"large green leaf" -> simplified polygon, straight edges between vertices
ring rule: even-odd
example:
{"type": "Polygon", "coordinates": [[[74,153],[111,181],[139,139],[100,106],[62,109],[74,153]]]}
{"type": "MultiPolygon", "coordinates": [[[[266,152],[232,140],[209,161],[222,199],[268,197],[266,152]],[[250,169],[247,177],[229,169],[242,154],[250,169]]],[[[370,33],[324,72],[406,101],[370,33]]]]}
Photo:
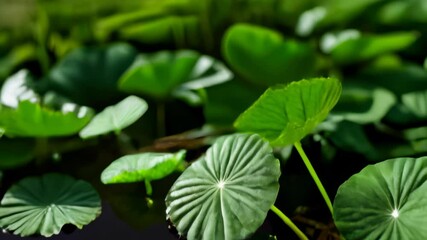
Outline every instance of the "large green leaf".
{"type": "Polygon", "coordinates": [[[201,55],[195,51],[187,50],[182,50],[177,52],[163,51],[153,54],[140,54],[132,66],[120,79],[119,84],[119,88],[123,91],[131,93],[140,93],[149,95],[156,98],[165,98],[171,95],[172,91],[178,88],[181,90],[192,90],[212,86],[230,80],[233,75],[223,64],[209,56],[201,55]]]}
{"type": "Polygon", "coordinates": [[[334,203],[334,217],[336,225],[345,238],[349,240],[356,239],[427,239],[427,210],[425,206],[427,205],[427,198],[425,197],[427,193],[427,157],[422,157],[417,159],[411,158],[400,158],[388,160],[377,164],[368,166],[359,173],[354,175],[339,187],[334,203]]]}
{"type": "Polygon", "coordinates": [[[312,76],[314,72],[314,68],[316,57],[314,51],[309,45],[292,40],[283,38],[278,32],[262,27],[245,24],[236,24],[227,31],[224,37],[222,45],[224,57],[231,66],[235,70],[246,79],[252,82],[266,86],[269,86],[280,83],[286,83],[306,77],[312,76]]]}
{"type": "Polygon", "coordinates": [[[89,122],[93,115],[87,107],[80,108],[77,113],[73,112],[68,112],[54,111],[41,106],[37,103],[33,103],[29,101],[21,101],[16,109],[4,107],[0,108],[0,126],[5,129],[5,134],[12,136],[31,137],[65,136],[74,134],[78,132],[89,122]]]}
{"type": "Polygon", "coordinates": [[[81,138],[88,138],[107,133],[113,131],[119,133],[123,129],[127,127],[136,121],[147,111],[148,107],[147,103],[142,99],[138,97],[134,96],[130,96],[115,105],[107,107],[101,112],[96,115],[87,126],[82,129],[79,133],[81,138]]]}
{"type": "Polygon", "coordinates": [[[186,151],[182,150],[174,154],[172,153],[144,153],[128,155],[121,157],[110,164],[101,174],[101,180],[104,184],[136,182],[146,180],[157,180],[166,177],[177,169],[184,159],[186,151]]]}
{"type": "Polygon", "coordinates": [[[166,198],[167,216],[176,227],[179,233],[186,236],[189,240],[194,239],[243,239],[255,232],[263,222],[268,211],[275,201],[279,188],[278,179],[280,175],[279,161],[272,155],[272,148],[257,135],[241,134],[236,134],[219,138],[208,150],[204,157],[191,165],[177,180],[171,188],[166,198]]]}
{"type": "Polygon", "coordinates": [[[44,82],[46,90],[53,90],[67,97],[78,104],[97,107],[107,105],[117,100],[120,96],[117,90],[117,82],[119,78],[132,63],[137,53],[135,49],[129,45],[120,43],[110,45],[101,47],[85,47],[74,50],[70,53],[56,65],[53,68],[49,74],[46,82],[44,82]]]}
{"type": "Polygon", "coordinates": [[[414,32],[400,32],[396,33],[390,33],[382,35],[374,36],[361,36],[357,38],[352,38],[337,45],[331,52],[332,57],[335,61],[339,63],[346,64],[360,61],[369,59],[376,56],[390,52],[395,51],[401,50],[407,47],[414,42],[417,38],[417,34],[414,32]]]}
{"type": "Polygon", "coordinates": [[[326,118],[329,112],[335,105],[340,97],[341,89],[341,84],[339,80],[334,78],[315,78],[308,80],[303,80],[281,87],[269,88],[255,103],[239,116],[233,125],[240,131],[256,133],[269,140],[272,145],[285,145],[292,144],[300,140],[312,131],[321,122],[326,118]]]}
{"type": "Polygon", "coordinates": [[[5,229],[21,236],[27,236],[37,234],[48,237],[59,233],[62,227],[66,224],[72,224],[81,229],[85,225],[93,221],[101,212],[101,202],[99,196],[93,187],[87,182],[80,180],[76,180],[66,175],[52,173],[37,177],[29,177],[20,181],[8,189],[1,202],[0,211],[0,226],[5,229]]]}

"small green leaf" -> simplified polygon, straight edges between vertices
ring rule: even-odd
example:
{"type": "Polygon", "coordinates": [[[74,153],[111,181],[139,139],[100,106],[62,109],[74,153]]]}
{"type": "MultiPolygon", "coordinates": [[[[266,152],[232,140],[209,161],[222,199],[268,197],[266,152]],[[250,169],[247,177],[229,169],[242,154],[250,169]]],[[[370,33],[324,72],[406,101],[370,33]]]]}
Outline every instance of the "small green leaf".
{"type": "Polygon", "coordinates": [[[38,234],[48,237],[59,233],[62,227],[66,224],[72,224],[80,229],[91,222],[101,214],[101,202],[99,196],[94,188],[87,182],[80,180],[76,180],[66,175],[52,173],[37,177],[29,177],[20,181],[8,189],[1,202],[0,211],[0,226],[5,229],[23,237],[38,234]]]}
{"type": "Polygon", "coordinates": [[[427,157],[415,158],[400,158],[388,160],[377,164],[365,167],[361,172],[356,174],[351,177],[339,187],[334,203],[334,217],[336,226],[347,240],[358,239],[427,239],[427,220],[426,215],[427,195],[427,157]]]}
{"type": "Polygon", "coordinates": [[[275,201],[279,190],[278,179],[280,175],[280,168],[279,161],[273,156],[271,147],[257,135],[241,134],[235,134],[219,138],[207,151],[206,156],[191,165],[176,181],[171,188],[166,198],[167,216],[176,227],[179,233],[186,236],[188,240],[197,239],[213,239],[224,240],[244,239],[256,231],[264,221],[268,211],[275,201]]]}
{"type": "Polygon", "coordinates": [[[147,103],[142,99],[138,97],[134,96],[129,96],[115,105],[107,107],[101,112],[96,115],[87,126],[82,129],[79,134],[81,138],[85,139],[107,133],[113,131],[117,133],[123,129],[127,127],[136,121],[147,111],[148,107],[147,103]]]}
{"type": "Polygon", "coordinates": [[[116,160],[109,165],[101,174],[101,180],[104,184],[123,183],[128,183],[146,180],[155,180],[164,178],[176,170],[180,163],[184,160],[186,152],[184,149],[174,154],[172,153],[146,153],[127,155],[116,160]]]}
{"type": "Polygon", "coordinates": [[[33,103],[29,101],[21,101],[16,109],[5,107],[0,108],[0,126],[5,129],[5,134],[9,136],[30,137],[38,137],[61,136],[73,135],[78,132],[89,122],[93,115],[87,107],[81,107],[78,111],[78,113],[72,112],[68,112],[54,111],[41,106],[37,103],[33,103]]]}
{"type": "Polygon", "coordinates": [[[418,38],[418,34],[411,32],[399,32],[397,33],[390,33],[382,35],[374,36],[361,36],[357,38],[352,38],[337,45],[331,52],[332,58],[337,62],[343,64],[347,64],[369,59],[386,53],[401,50],[407,47],[414,42],[418,38]]]}
{"type": "Polygon", "coordinates": [[[165,98],[171,95],[178,87],[185,90],[191,89],[192,90],[199,89],[222,83],[231,79],[232,73],[220,62],[208,56],[202,55],[194,51],[188,50],[182,50],[177,52],[163,51],[153,54],[143,54],[139,55],[131,67],[119,80],[119,87],[123,92],[145,94],[157,98],[165,98]]]}
{"type": "Polygon", "coordinates": [[[300,140],[312,131],[321,122],[326,118],[329,112],[336,105],[341,93],[341,84],[339,80],[334,78],[313,78],[313,79],[297,81],[283,87],[269,88],[255,103],[239,116],[233,125],[240,131],[256,133],[269,140],[272,145],[282,146],[295,143],[300,140]]]}
{"type": "Polygon", "coordinates": [[[284,39],[278,32],[263,27],[246,24],[236,24],[227,30],[222,43],[223,53],[224,57],[234,70],[243,76],[247,80],[257,84],[268,86],[280,83],[286,83],[306,77],[312,76],[314,72],[316,58],[314,50],[307,44],[288,39],[284,39]]]}

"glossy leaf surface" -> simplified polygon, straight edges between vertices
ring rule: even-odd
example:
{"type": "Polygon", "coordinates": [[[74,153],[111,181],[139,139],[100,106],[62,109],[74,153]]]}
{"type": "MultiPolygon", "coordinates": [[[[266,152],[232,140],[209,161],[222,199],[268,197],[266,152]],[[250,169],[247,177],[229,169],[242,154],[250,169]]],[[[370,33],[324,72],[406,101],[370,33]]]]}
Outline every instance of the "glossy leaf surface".
{"type": "Polygon", "coordinates": [[[241,134],[236,134],[219,138],[208,150],[204,157],[191,165],[176,181],[170,190],[166,198],[167,216],[176,227],[179,233],[190,239],[212,239],[213,235],[217,239],[243,239],[254,233],[263,222],[269,209],[275,201],[279,188],[278,179],[280,175],[279,161],[273,156],[271,147],[257,135],[241,134]]]}
{"type": "Polygon", "coordinates": [[[10,136],[31,137],[65,136],[77,133],[89,122],[92,117],[91,111],[85,107],[80,108],[77,113],[71,112],[64,113],[60,111],[54,111],[41,106],[37,103],[33,103],[28,101],[21,101],[16,109],[4,107],[0,109],[0,126],[5,129],[5,134],[10,136]]]}
{"type": "Polygon", "coordinates": [[[315,78],[308,80],[301,80],[282,87],[270,88],[251,106],[243,113],[238,118],[233,125],[240,131],[256,133],[269,140],[272,145],[278,145],[282,146],[295,143],[300,140],[312,131],[321,122],[326,118],[329,112],[336,105],[341,93],[341,85],[340,81],[334,78],[315,78]]]}
{"type": "Polygon", "coordinates": [[[172,153],[144,153],[128,155],[120,158],[111,163],[101,174],[101,181],[105,184],[136,182],[146,180],[155,180],[163,178],[174,172],[182,161],[184,161],[186,150],[182,150],[174,154],[172,153]]]}
{"type": "Polygon", "coordinates": [[[198,89],[218,84],[230,80],[233,74],[220,62],[208,56],[202,55],[194,51],[188,50],[182,50],[177,52],[163,51],[153,54],[140,54],[129,70],[120,78],[119,87],[123,91],[133,93],[145,94],[157,98],[165,98],[169,96],[171,92],[179,87],[183,89],[198,89]]]}
{"type": "Polygon", "coordinates": [[[224,37],[222,45],[224,58],[236,72],[242,75],[245,79],[254,83],[269,86],[280,83],[286,83],[306,77],[310,77],[314,72],[314,66],[316,57],[314,51],[309,45],[288,39],[284,39],[278,32],[259,26],[244,24],[237,24],[228,29],[224,37]]]}
{"type": "Polygon", "coordinates": [[[70,53],[56,65],[52,69],[45,83],[46,90],[50,90],[55,91],[77,103],[83,105],[97,107],[106,105],[117,100],[120,96],[117,90],[117,82],[119,78],[132,63],[137,55],[136,51],[131,45],[120,43],[99,47],[85,47],[76,49],[70,53]]]}
{"type": "Polygon", "coordinates": [[[6,193],[1,201],[0,212],[0,226],[5,229],[21,236],[29,236],[35,234],[39,234],[43,236],[48,237],[59,233],[62,227],[66,224],[72,224],[81,229],[85,225],[93,221],[101,212],[101,201],[95,189],[87,182],[80,180],[76,180],[66,175],[52,173],[37,177],[29,177],[22,180],[11,187],[6,193]]]}
{"type": "Polygon", "coordinates": [[[115,105],[107,107],[101,112],[96,115],[87,126],[81,130],[79,134],[81,138],[88,138],[107,133],[113,131],[117,133],[123,129],[127,127],[136,121],[147,111],[148,107],[147,103],[142,99],[138,97],[134,96],[129,96],[115,105]]]}
{"type": "Polygon", "coordinates": [[[426,211],[427,200],[426,196],[427,192],[427,157],[422,157],[417,159],[411,158],[400,158],[388,160],[377,164],[365,167],[361,172],[356,174],[351,177],[339,187],[334,203],[334,217],[336,225],[347,240],[358,239],[423,239],[427,238],[427,226],[426,211]]]}

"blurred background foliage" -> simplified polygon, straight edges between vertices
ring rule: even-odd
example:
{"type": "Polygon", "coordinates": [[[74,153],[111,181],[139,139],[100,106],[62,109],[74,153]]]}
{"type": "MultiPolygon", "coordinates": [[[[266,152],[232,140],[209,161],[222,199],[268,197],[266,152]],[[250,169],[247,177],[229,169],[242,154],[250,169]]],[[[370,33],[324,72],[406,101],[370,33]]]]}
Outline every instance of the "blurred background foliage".
{"type": "MultiPolygon", "coordinates": [[[[98,111],[132,93],[144,97],[150,107],[137,126],[131,126],[120,139],[127,139],[139,148],[157,142],[148,147],[172,151],[179,147],[192,148],[199,145],[194,139],[230,131],[231,124],[267,87],[314,76],[336,76],[343,82],[343,94],[338,104],[329,117],[304,143],[310,146],[311,154],[321,160],[318,167],[333,191],[348,176],[367,164],[394,157],[424,155],[427,150],[427,0],[301,0],[297,1],[279,0],[77,0],[0,0],[0,81],[4,82],[21,69],[28,69],[33,82],[27,86],[43,97],[50,96],[51,101],[45,100],[44,104],[57,107],[59,103],[68,102],[88,106],[98,111]],[[182,134],[174,138],[158,139],[167,135],[177,134],[204,126],[201,131],[182,134]],[[136,89],[133,81],[141,76],[148,81],[136,89]]],[[[299,182],[299,167],[288,161],[284,175],[290,189],[293,182],[299,182]]],[[[308,197],[301,192],[288,206],[291,210],[308,197]]],[[[0,142],[0,149],[17,149],[8,147],[17,141],[3,138],[0,142]]],[[[21,165],[28,162],[32,155],[20,153],[17,163],[21,165]]],[[[33,142],[26,139],[17,143],[32,151],[33,142]]],[[[279,149],[283,160],[294,157],[287,149],[279,149]]],[[[7,161],[3,165],[9,168],[14,165],[7,161]]],[[[291,197],[285,193],[278,199],[291,197]]],[[[6,152],[10,156],[15,152],[6,152]]]]}

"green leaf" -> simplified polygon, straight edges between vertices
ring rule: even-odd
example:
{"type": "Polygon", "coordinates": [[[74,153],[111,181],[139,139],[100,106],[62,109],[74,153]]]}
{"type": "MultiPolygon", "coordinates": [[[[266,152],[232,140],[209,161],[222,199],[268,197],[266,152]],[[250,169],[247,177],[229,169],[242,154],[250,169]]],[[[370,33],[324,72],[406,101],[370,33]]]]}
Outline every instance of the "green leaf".
{"type": "Polygon", "coordinates": [[[333,113],[333,119],[338,120],[347,120],[361,124],[364,124],[378,122],[385,116],[396,103],[396,98],[394,94],[388,90],[383,88],[367,89],[358,89],[354,88],[347,91],[343,91],[342,99],[345,101],[337,104],[337,107],[340,107],[343,111],[342,112],[338,111],[333,113]],[[356,107],[357,108],[364,104],[364,100],[366,97],[371,98],[372,103],[368,109],[362,112],[354,111],[356,107]]]}
{"type": "Polygon", "coordinates": [[[123,43],[118,43],[101,47],[85,47],[76,49],[70,53],[56,65],[53,68],[49,74],[46,82],[43,82],[46,91],[50,90],[55,91],[79,104],[96,107],[108,105],[120,98],[120,94],[117,90],[117,82],[119,78],[132,63],[137,54],[135,49],[131,46],[123,43]]]}
{"type": "Polygon", "coordinates": [[[262,94],[263,90],[258,87],[254,87],[235,78],[234,80],[215,86],[206,89],[207,99],[204,109],[204,114],[207,123],[212,124],[226,126],[231,126],[236,118],[258,98],[262,94]]]}
{"type": "Polygon", "coordinates": [[[331,54],[332,58],[337,62],[341,64],[347,64],[369,59],[383,54],[404,49],[413,43],[417,38],[418,34],[414,32],[398,32],[394,33],[390,33],[381,35],[371,35],[361,36],[358,38],[352,38],[339,44],[334,48],[332,49],[331,54]]]}
{"type": "Polygon", "coordinates": [[[140,93],[149,95],[156,98],[166,98],[175,90],[179,89],[184,90],[193,90],[216,85],[231,79],[232,73],[220,62],[208,56],[202,55],[194,51],[188,50],[182,50],[177,52],[163,51],[153,54],[143,54],[139,55],[129,70],[120,78],[119,85],[120,90],[130,93],[140,93]]]}
{"type": "Polygon", "coordinates": [[[278,179],[280,175],[280,168],[279,161],[273,156],[271,147],[257,135],[241,134],[235,134],[219,138],[207,151],[204,157],[191,165],[176,181],[171,188],[166,198],[167,216],[177,229],[180,235],[184,235],[189,239],[228,239],[243,239],[255,232],[264,221],[268,211],[275,201],[279,190],[278,179]]]}
{"type": "Polygon", "coordinates": [[[400,158],[388,160],[377,164],[365,167],[361,172],[354,175],[339,187],[334,203],[334,217],[336,225],[345,238],[349,240],[356,239],[427,239],[427,220],[426,215],[427,195],[427,157],[415,158],[400,158]]]}
{"type": "Polygon", "coordinates": [[[30,162],[34,157],[35,143],[32,139],[18,138],[14,139],[2,138],[0,140],[0,169],[9,169],[18,167],[26,164],[30,162]]]}
{"type": "Polygon", "coordinates": [[[107,133],[113,131],[119,133],[123,129],[127,127],[136,121],[147,111],[148,107],[147,103],[142,99],[138,97],[134,96],[129,96],[115,105],[107,107],[103,111],[99,113],[91,120],[87,126],[82,129],[79,133],[80,137],[84,139],[96,136],[107,133]]]}
{"type": "Polygon", "coordinates": [[[182,150],[174,154],[172,153],[144,153],[127,155],[116,160],[109,165],[101,174],[101,180],[104,184],[123,183],[128,183],[146,180],[155,180],[164,178],[176,170],[185,158],[186,150],[182,150]]]}
{"type": "Polygon", "coordinates": [[[29,177],[20,181],[8,189],[1,202],[0,211],[0,226],[5,229],[23,237],[38,234],[48,237],[59,233],[62,227],[66,224],[72,224],[80,229],[94,220],[101,212],[101,202],[99,196],[94,188],[87,182],[80,180],[76,180],[66,175],[52,173],[37,177],[29,177]]]}
{"type": "Polygon", "coordinates": [[[222,43],[223,53],[224,57],[234,70],[243,76],[247,80],[257,84],[268,86],[280,83],[286,83],[306,77],[310,77],[314,74],[315,62],[316,58],[314,50],[307,44],[288,39],[284,39],[278,32],[262,27],[246,24],[236,24],[227,30],[222,43]]]}
{"type": "Polygon", "coordinates": [[[314,78],[307,80],[302,80],[297,82],[293,82],[288,85],[280,87],[270,88],[250,107],[243,113],[239,116],[234,125],[239,131],[243,131],[257,133],[268,140],[273,145],[282,146],[295,143],[303,138],[308,134],[312,132],[315,127],[326,118],[329,112],[336,105],[341,93],[341,84],[339,80],[334,78],[314,78]]]}
{"type": "Polygon", "coordinates": [[[81,107],[77,113],[73,112],[68,112],[54,111],[41,106],[37,103],[33,103],[28,101],[21,101],[16,109],[4,107],[0,108],[0,126],[5,129],[5,134],[9,136],[30,137],[38,137],[61,136],[73,135],[78,132],[89,122],[93,115],[87,107],[81,107]]]}
{"type": "Polygon", "coordinates": [[[410,111],[411,112],[418,117],[423,118],[427,117],[427,90],[423,90],[425,91],[420,91],[402,94],[402,101],[403,103],[410,111]]]}

